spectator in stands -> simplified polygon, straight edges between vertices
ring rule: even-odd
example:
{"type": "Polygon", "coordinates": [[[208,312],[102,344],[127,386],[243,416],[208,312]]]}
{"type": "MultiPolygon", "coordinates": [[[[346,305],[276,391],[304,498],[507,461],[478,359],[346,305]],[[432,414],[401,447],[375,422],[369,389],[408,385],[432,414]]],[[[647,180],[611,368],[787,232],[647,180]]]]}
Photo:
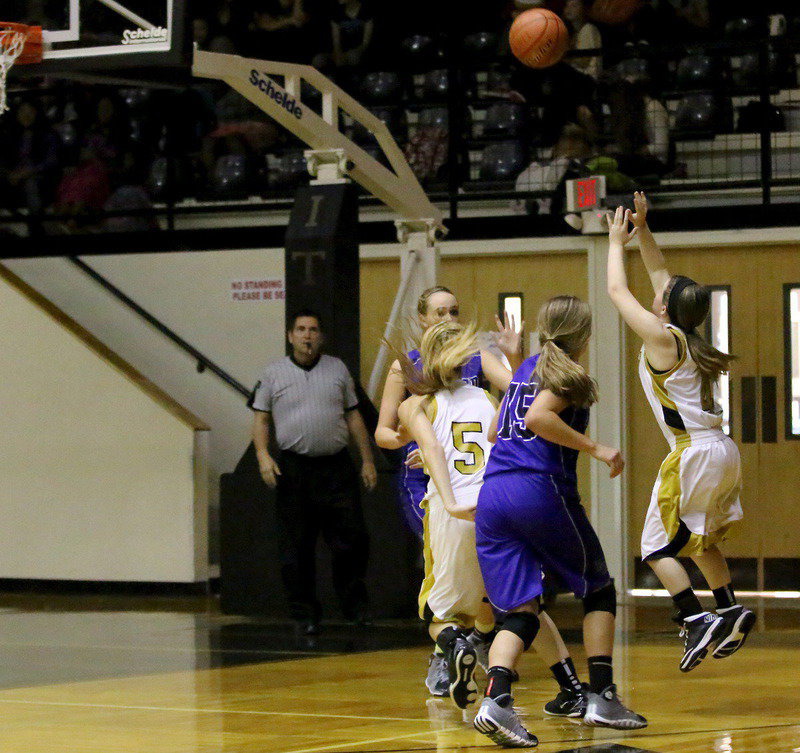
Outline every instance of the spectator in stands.
{"type": "Polygon", "coordinates": [[[252,3],[248,0],[215,0],[214,7],[209,17],[211,30],[211,39],[224,39],[236,49],[241,49],[252,11],[252,3]]]}
{"type": "Polygon", "coordinates": [[[563,15],[570,32],[570,47],[573,52],[578,52],[590,50],[598,50],[597,54],[590,56],[577,56],[568,58],[569,64],[578,72],[589,76],[596,81],[602,72],[602,39],[598,28],[587,20],[588,8],[592,3],[588,0],[567,0],[564,7],[563,15]]]}
{"type": "MultiPolygon", "coordinates": [[[[149,163],[145,154],[128,151],[123,155],[122,166],[115,189],[103,206],[104,211],[114,213],[125,210],[140,211],[152,209],[152,204],[148,195],[143,186],[147,178],[147,167],[149,163]]],[[[158,230],[159,226],[156,218],[149,214],[134,214],[130,215],[107,217],[104,223],[104,229],[113,232],[138,232],[158,230]]]]}
{"type": "Polygon", "coordinates": [[[117,95],[105,93],[97,101],[94,114],[94,118],[83,138],[83,148],[92,152],[98,159],[107,163],[107,168],[113,172],[118,166],[118,161],[127,148],[130,136],[129,124],[130,120],[123,102],[117,95]]]}
{"type": "Polygon", "coordinates": [[[305,63],[310,61],[312,51],[303,30],[310,19],[303,6],[303,0],[262,0],[254,10],[251,23],[247,54],[285,62],[305,63]]]}
{"type": "Polygon", "coordinates": [[[641,79],[622,78],[614,83],[609,94],[609,130],[610,142],[606,151],[617,160],[621,172],[626,175],[641,178],[647,176],[658,178],[669,170],[669,118],[665,106],[648,92],[648,81],[641,79]]]}
{"type": "Polygon", "coordinates": [[[584,161],[592,154],[592,144],[586,132],[580,127],[574,124],[568,124],[563,128],[558,140],[553,149],[551,159],[547,160],[535,161],[518,176],[515,185],[516,191],[547,192],[551,195],[535,199],[515,200],[512,205],[514,213],[537,214],[559,214],[562,210],[564,202],[564,185],[567,178],[580,176],[584,161]]]}
{"type": "Polygon", "coordinates": [[[338,0],[334,5],[330,20],[332,57],[334,65],[338,68],[351,67],[356,67],[362,64],[369,50],[374,30],[374,10],[367,0],[338,0]]]}
{"type": "Polygon", "coordinates": [[[59,176],[59,139],[47,120],[39,104],[34,99],[23,99],[15,105],[15,118],[3,140],[4,147],[0,156],[0,194],[8,205],[23,205],[32,213],[39,213],[51,202],[59,176]]]}
{"type": "Polygon", "coordinates": [[[323,341],[319,314],[304,309],[290,318],[287,335],[291,348],[290,355],[268,365],[255,388],[250,405],[254,412],[253,439],[262,478],[269,487],[276,488],[276,507],[282,545],[282,576],[292,616],[306,635],[318,633],[321,610],[316,597],[315,550],[320,531],[331,549],[334,586],[346,619],[363,622],[368,598],[364,581],[368,557],[368,538],[359,499],[358,475],[347,448],[349,438],[358,445],[362,463],[360,478],[367,490],[375,487],[377,478],[367,431],[359,410],[353,379],[340,359],[320,353],[323,341]],[[270,419],[274,424],[275,443],[281,453],[275,459],[270,450],[270,419]]]}
{"type": "Polygon", "coordinates": [[[107,164],[100,159],[89,149],[83,148],[77,164],[66,168],[56,191],[55,207],[56,213],[70,215],[65,221],[65,228],[71,232],[82,228],[93,220],[95,215],[101,212],[110,194],[110,182],[107,164]]]}

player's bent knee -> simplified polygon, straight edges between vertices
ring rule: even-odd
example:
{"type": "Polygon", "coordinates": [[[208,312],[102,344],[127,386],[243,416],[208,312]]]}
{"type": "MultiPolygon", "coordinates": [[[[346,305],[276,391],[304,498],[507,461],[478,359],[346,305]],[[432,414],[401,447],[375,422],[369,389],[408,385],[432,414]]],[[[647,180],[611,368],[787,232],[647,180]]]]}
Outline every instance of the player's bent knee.
{"type": "Polygon", "coordinates": [[[540,622],[538,616],[530,612],[513,612],[506,617],[501,630],[510,631],[522,641],[525,650],[529,649],[538,632],[540,626],[540,622]]]}
{"type": "Polygon", "coordinates": [[[608,612],[615,616],[616,614],[616,590],[613,580],[609,584],[589,594],[582,600],[585,614],[595,611],[601,611],[608,612]]]}

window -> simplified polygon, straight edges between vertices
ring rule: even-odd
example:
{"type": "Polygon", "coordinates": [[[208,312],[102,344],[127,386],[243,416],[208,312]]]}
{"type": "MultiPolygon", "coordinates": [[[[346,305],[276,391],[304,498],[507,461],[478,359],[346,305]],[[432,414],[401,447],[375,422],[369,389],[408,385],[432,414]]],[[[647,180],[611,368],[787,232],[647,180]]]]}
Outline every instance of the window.
{"type": "Polygon", "coordinates": [[[523,318],[522,314],[523,308],[523,293],[499,293],[499,314],[501,321],[504,321],[504,314],[508,314],[510,323],[513,320],[514,327],[518,329],[523,318]]]}
{"type": "Polygon", "coordinates": [[[784,304],[785,377],[785,397],[786,413],[785,422],[787,439],[800,439],[800,284],[787,284],[784,288],[785,293],[784,304]]]}
{"type": "MultiPolygon", "coordinates": [[[[730,352],[730,286],[708,286],[711,292],[711,303],[710,312],[707,318],[705,336],[709,343],[719,350],[726,353],[730,352]]],[[[722,409],[723,419],[723,430],[726,434],[730,434],[730,374],[723,374],[715,385],[714,393],[715,399],[722,409]]]]}

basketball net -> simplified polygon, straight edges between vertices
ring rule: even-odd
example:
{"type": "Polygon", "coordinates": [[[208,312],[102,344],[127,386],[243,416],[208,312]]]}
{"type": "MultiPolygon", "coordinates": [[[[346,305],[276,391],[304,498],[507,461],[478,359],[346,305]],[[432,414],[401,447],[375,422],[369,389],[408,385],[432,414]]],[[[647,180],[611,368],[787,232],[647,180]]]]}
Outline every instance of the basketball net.
{"type": "Polygon", "coordinates": [[[33,63],[40,62],[42,58],[42,34],[41,27],[10,23],[0,22],[0,116],[8,110],[6,95],[6,86],[8,71],[20,57],[20,63],[33,63]]]}

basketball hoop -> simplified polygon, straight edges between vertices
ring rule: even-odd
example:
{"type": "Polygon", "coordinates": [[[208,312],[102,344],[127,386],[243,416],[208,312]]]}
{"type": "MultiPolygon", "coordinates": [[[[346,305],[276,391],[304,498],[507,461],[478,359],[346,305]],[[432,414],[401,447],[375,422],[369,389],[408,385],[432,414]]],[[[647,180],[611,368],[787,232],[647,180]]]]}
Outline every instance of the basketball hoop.
{"type": "Polygon", "coordinates": [[[6,103],[6,83],[8,71],[15,63],[24,64],[40,63],[42,59],[42,27],[5,22],[0,22],[0,116],[9,109],[6,103]]]}

